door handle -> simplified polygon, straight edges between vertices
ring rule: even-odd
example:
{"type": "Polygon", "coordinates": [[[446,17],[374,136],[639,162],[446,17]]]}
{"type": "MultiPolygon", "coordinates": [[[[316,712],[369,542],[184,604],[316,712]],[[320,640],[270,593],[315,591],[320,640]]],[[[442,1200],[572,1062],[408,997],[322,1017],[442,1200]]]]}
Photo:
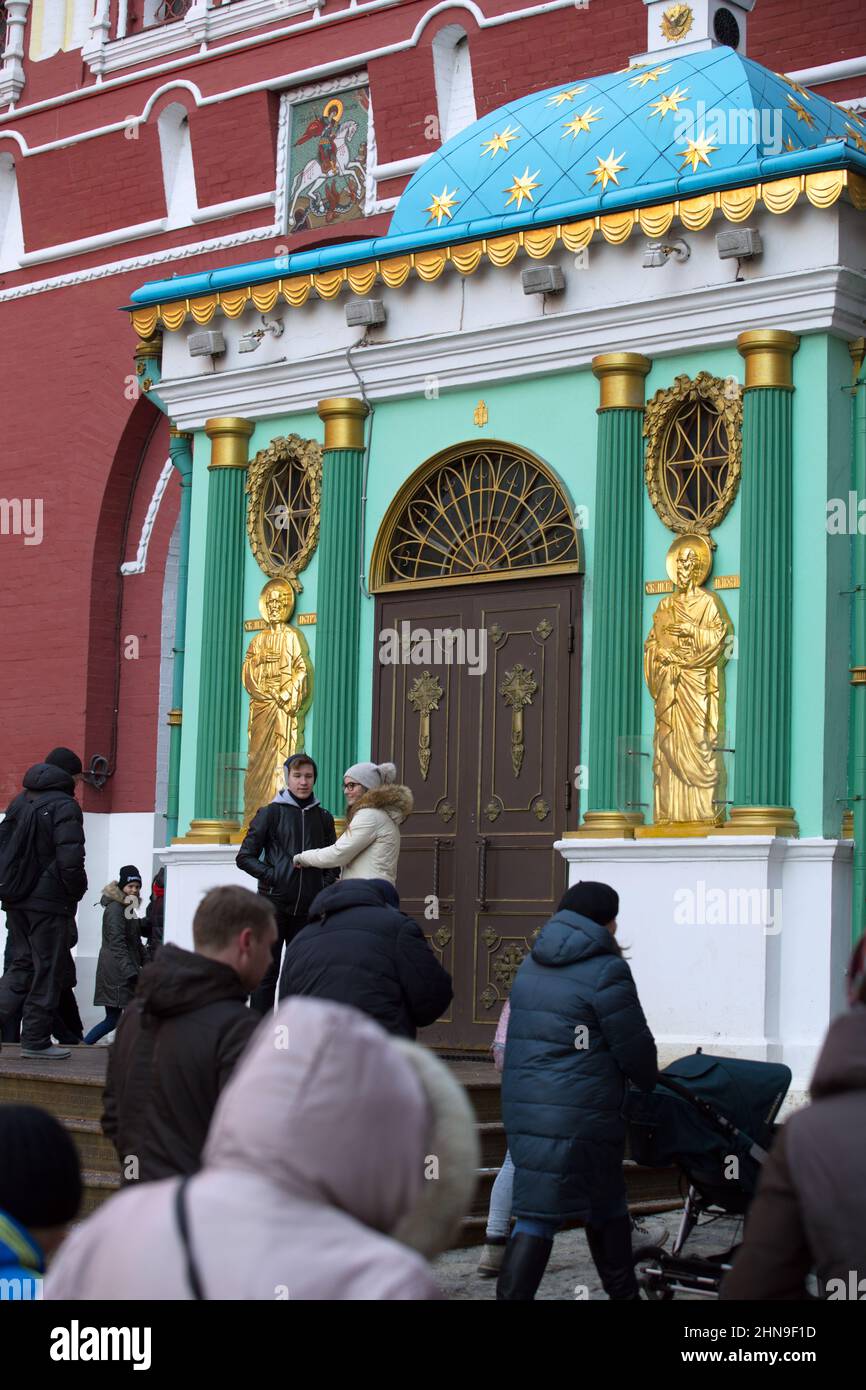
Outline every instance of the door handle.
{"type": "Polygon", "coordinates": [[[488,841],[487,837],[480,837],[477,843],[479,851],[477,856],[478,872],[477,903],[480,912],[486,912],[488,908],[486,892],[487,885],[486,881],[487,875],[487,855],[488,841]]]}

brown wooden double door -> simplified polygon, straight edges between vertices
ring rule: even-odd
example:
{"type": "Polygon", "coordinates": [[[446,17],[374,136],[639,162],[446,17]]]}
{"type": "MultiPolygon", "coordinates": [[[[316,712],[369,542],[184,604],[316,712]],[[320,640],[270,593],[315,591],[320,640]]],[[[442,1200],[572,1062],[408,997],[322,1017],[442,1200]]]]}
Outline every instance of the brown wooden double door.
{"type": "Polygon", "coordinates": [[[474,1049],[487,1047],[518,967],[539,928],[554,909],[566,884],[565,862],[551,847],[566,828],[577,824],[578,808],[572,780],[578,759],[579,581],[559,578],[382,596],[377,602],[373,746],[377,761],[391,760],[415,797],[415,811],[403,828],[398,884],[404,909],[418,920],[454,982],[455,998],[447,1016],[425,1032],[424,1041],[437,1046],[474,1049]],[[397,631],[397,641],[378,640],[388,630],[397,631]]]}

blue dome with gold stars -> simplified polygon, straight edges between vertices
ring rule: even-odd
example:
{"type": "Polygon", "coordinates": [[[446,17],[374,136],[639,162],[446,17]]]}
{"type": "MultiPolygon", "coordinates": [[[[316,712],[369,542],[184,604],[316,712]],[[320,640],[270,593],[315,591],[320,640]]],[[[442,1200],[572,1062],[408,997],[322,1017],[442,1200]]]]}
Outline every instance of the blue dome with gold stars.
{"type": "Polygon", "coordinates": [[[786,161],[783,156],[818,150],[832,142],[845,142],[853,156],[852,163],[866,169],[866,121],[724,46],[587,79],[514,100],[479,120],[446,143],[417,170],[395,209],[388,238],[447,232],[457,237],[487,232],[491,218],[503,228],[573,218],[737,185],[761,177],[778,177],[803,167],[803,158],[786,161]]]}

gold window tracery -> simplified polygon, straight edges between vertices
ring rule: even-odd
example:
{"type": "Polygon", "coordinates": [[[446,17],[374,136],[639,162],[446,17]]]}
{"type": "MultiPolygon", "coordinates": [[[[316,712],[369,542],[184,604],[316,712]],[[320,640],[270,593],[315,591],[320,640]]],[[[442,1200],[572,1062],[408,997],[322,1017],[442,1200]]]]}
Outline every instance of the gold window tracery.
{"type": "Polygon", "coordinates": [[[322,447],[315,441],[291,436],[273,439],[267,449],[261,450],[249,466],[247,489],[249,496],[247,527],[250,546],[261,569],[273,579],[299,573],[309,562],[318,544],[322,470],[322,447]]]}
{"type": "Polygon", "coordinates": [[[706,534],[721,522],[732,504],[739,485],[741,466],[742,393],[734,378],[720,379],[702,371],[694,380],[685,375],[677,376],[672,387],[660,389],[646,406],[644,432],[647,442],[645,475],[650,501],[663,523],[676,533],[697,532],[706,534]]]}

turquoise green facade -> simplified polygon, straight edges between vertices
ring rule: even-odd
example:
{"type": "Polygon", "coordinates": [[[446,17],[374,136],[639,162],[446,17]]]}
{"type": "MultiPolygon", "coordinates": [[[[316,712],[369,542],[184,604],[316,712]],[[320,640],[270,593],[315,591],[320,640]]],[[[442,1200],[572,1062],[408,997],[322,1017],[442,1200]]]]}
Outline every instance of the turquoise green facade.
{"type": "MultiPolygon", "coordinates": [[[[850,360],[846,343],[822,335],[804,336],[794,360],[793,437],[792,706],[790,768],[791,798],[802,836],[838,837],[847,791],[848,607],[839,595],[849,587],[850,543],[827,533],[827,497],[847,497],[850,460],[850,360]]],[[[431,455],[461,442],[510,441],[537,454],[559,478],[571,505],[588,509],[589,523],[581,537],[585,567],[582,637],[581,761],[587,761],[592,700],[604,697],[603,682],[594,683],[588,660],[592,645],[595,482],[599,386],[588,365],[577,371],[503,384],[486,382],[426,399],[421,381],[417,396],[376,404],[367,491],[363,570],[368,577],[375,539],[396,492],[431,455]],[[472,417],[480,398],[487,404],[488,424],[479,428],[472,417]]],[[[192,816],[202,625],[209,441],[201,431],[195,439],[179,833],[183,834],[192,816]]],[[[654,359],[646,384],[646,400],[681,374],[744,378],[744,363],[734,345],[654,359]]],[[[376,637],[373,596],[361,600],[357,758],[370,755],[376,637]]],[[[643,582],[666,578],[665,558],[673,537],[655,513],[643,489],[644,553],[643,582]]],[[[323,441],[323,422],[312,412],[258,422],[249,446],[250,459],[276,437],[292,433],[323,441]]],[[[713,534],[716,545],[712,575],[739,575],[741,507],[738,499],[713,534]]],[[[725,747],[736,749],[738,653],[735,641],[726,670],[725,747]]],[[[258,618],[258,596],[266,579],[247,548],[244,576],[244,617],[258,618]]],[[[296,615],[318,611],[320,555],[302,572],[296,615]]],[[[642,747],[651,751],[654,711],[648,692],[641,681],[640,706],[642,747]]],[[[737,588],[717,592],[738,634],[741,594],[737,588]]],[[[725,755],[728,778],[725,799],[736,803],[736,752],[725,755]]],[[[642,631],[648,634],[659,596],[642,594],[642,631]]],[[[306,718],[305,745],[316,756],[316,700],[306,718]]],[[[302,627],[315,669],[317,645],[325,636],[318,625],[302,627]]],[[[650,759],[642,759],[644,814],[651,818],[650,759]]],[[[239,748],[245,750],[248,700],[242,691],[239,748]]]]}

